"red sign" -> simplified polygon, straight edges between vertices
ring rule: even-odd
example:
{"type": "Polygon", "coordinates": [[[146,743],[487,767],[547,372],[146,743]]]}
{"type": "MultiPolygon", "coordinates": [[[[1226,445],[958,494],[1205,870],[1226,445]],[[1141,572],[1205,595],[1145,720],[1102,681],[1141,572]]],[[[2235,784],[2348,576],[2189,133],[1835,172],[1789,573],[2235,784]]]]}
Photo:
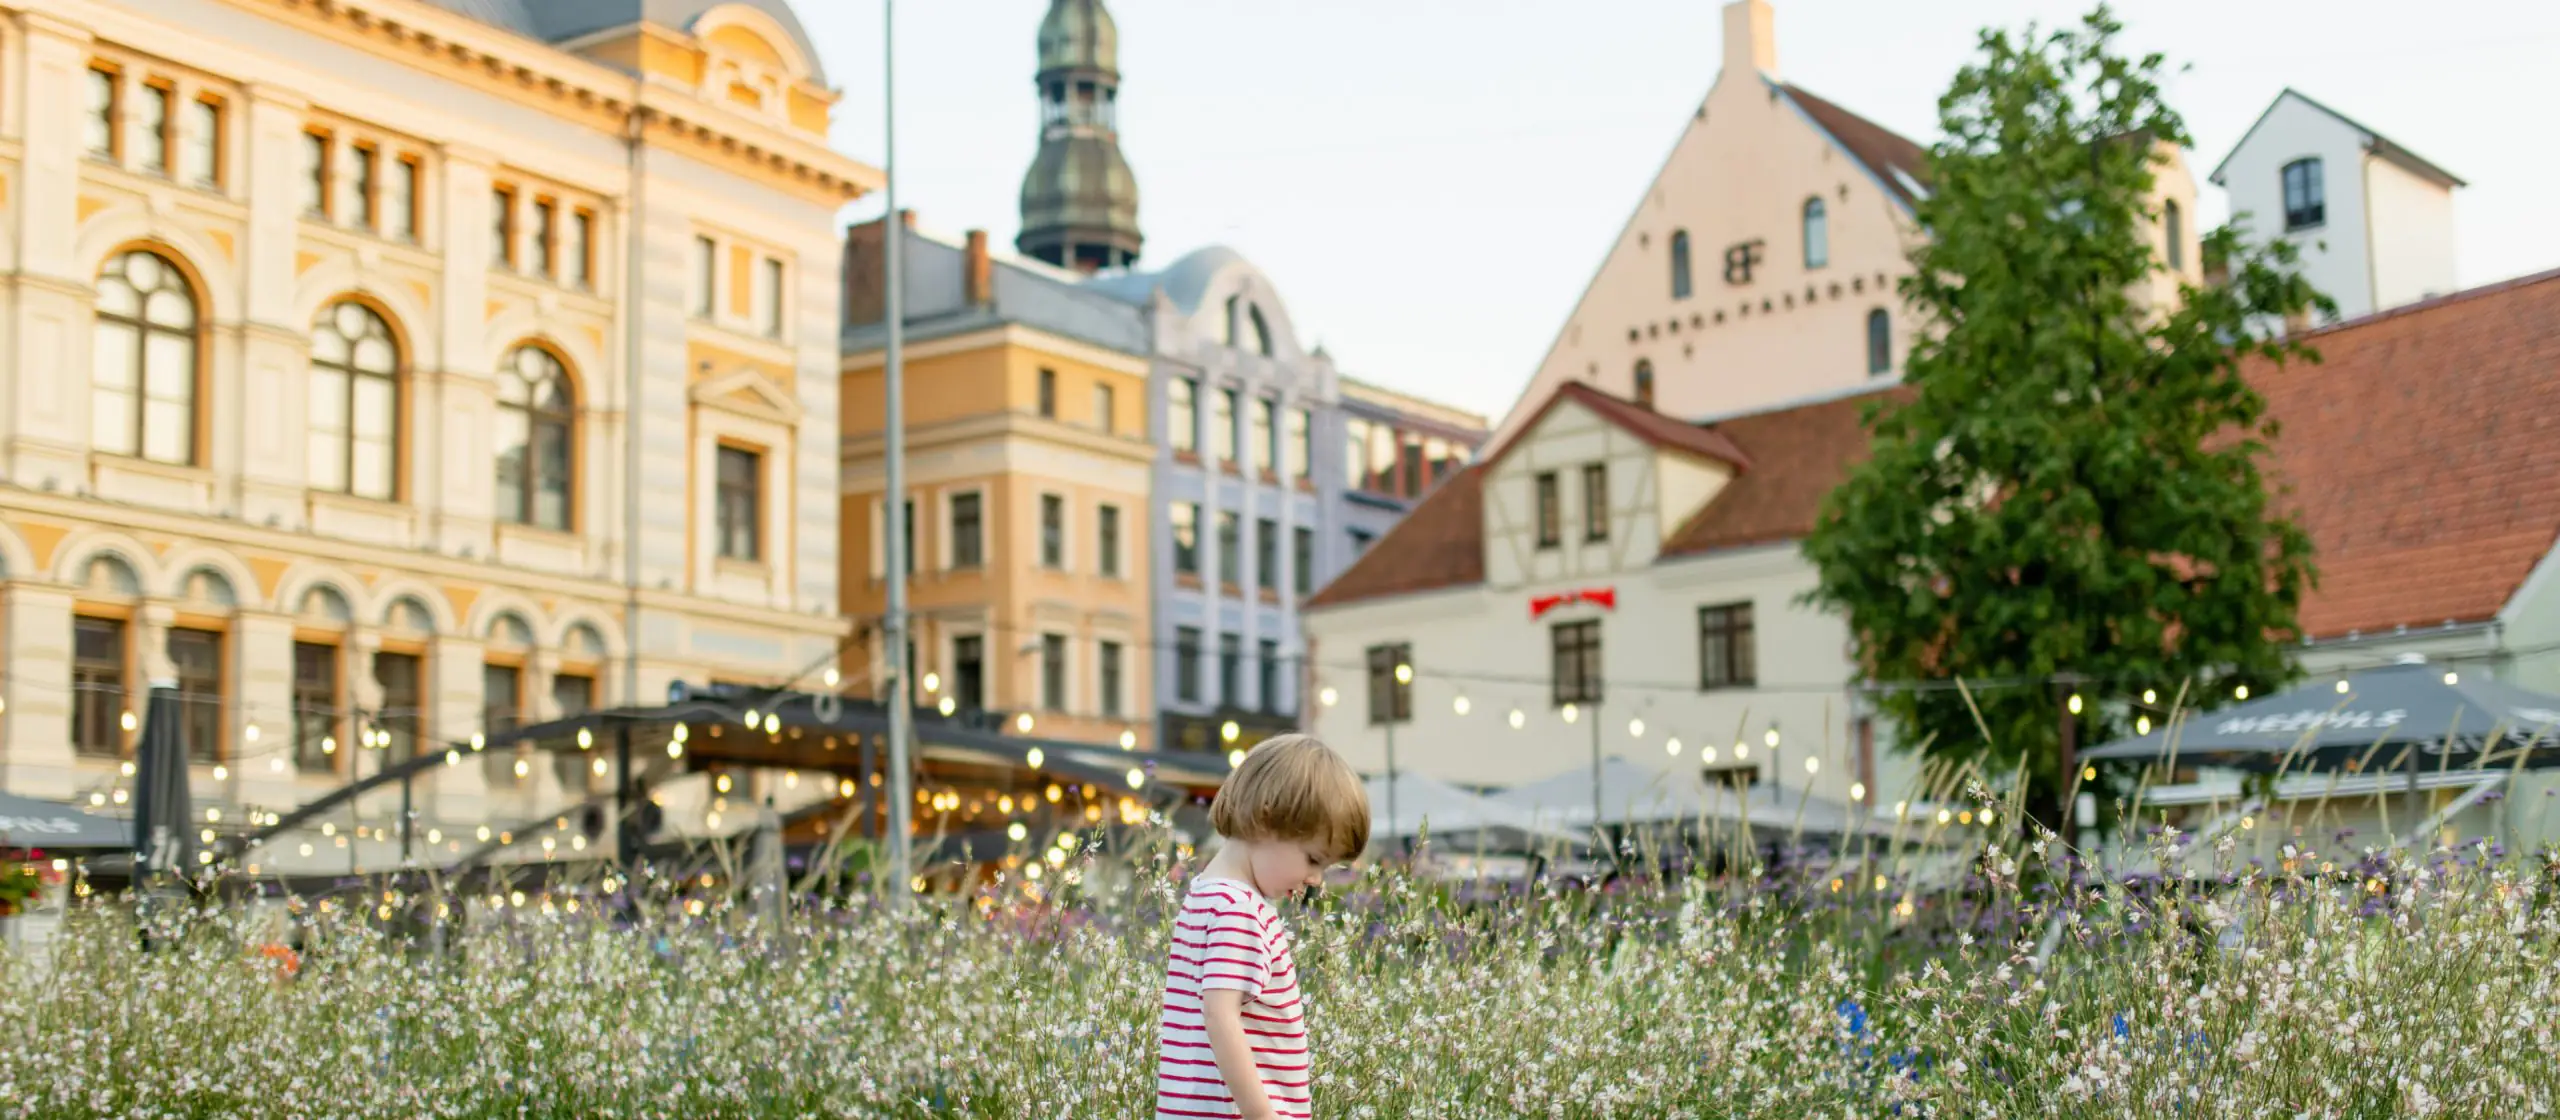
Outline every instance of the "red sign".
{"type": "Polygon", "coordinates": [[[1613,588],[1590,588],[1533,597],[1530,601],[1531,619],[1536,620],[1557,607],[1579,603],[1587,603],[1606,609],[1614,609],[1615,594],[1613,588]]]}

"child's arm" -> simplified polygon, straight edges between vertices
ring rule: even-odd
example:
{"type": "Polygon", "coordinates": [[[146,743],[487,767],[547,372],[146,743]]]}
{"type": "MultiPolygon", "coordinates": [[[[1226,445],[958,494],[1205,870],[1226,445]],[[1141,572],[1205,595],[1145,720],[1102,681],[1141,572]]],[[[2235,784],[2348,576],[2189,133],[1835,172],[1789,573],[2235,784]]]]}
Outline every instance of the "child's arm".
{"type": "Polygon", "coordinates": [[[1241,1026],[1241,1011],[1247,993],[1230,988],[1212,988],[1202,992],[1204,1023],[1216,1065],[1244,1120],[1268,1120],[1276,1116],[1260,1076],[1251,1045],[1241,1026]]]}

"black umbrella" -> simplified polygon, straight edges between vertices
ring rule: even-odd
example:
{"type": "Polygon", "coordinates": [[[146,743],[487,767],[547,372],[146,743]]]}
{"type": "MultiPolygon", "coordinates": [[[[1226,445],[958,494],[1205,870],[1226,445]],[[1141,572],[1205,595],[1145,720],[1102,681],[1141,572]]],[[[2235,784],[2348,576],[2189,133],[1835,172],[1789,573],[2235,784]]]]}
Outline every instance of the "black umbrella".
{"type": "Polygon", "coordinates": [[[2082,755],[2087,760],[2171,761],[2188,765],[2272,771],[2299,748],[2292,769],[2326,770],[2369,757],[2381,768],[2410,751],[2430,768],[2478,765],[2485,751],[2501,752],[2485,765],[2502,768],[2517,763],[2510,750],[2524,750],[2523,765],[2530,769],[2560,765],[2560,697],[2532,692],[2494,680],[2484,671],[2430,665],[2412,658],[2389,667],[2342,676],[2328,675],[2284,692],[2183,719],[2178,725],[2096,748],[2082,755]]]}
{"type": "Polygon", "coordinates": [[[193,847],[189,763],[177,691],[173,683],[153,681],[137,750],[137,786],[133,818],[136,879],[152,871],[185,877],[192,871],[193,847]]]}
{"type": "Polygon", "coordinates": [[[0,793],[0,848],[27,849],[124,849],[133,838],[124,821],[91,815],[64,805],[0,793]]]}

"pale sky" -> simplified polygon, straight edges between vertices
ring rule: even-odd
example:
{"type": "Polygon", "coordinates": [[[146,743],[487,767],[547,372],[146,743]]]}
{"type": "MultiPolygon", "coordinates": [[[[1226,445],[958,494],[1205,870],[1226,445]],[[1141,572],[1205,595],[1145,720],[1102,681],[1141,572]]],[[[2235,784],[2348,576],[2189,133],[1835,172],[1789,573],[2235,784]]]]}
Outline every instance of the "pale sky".
{"type": "MultiPolygon", "coordinates": [[[[1307,345],[1324,344],[1345,372],[1500,418],[1527,380],[1720,66],[1720,3],[1705,0],[1110,0],[1121,33],[1121,141],[1139,182],[1146,269],[1208,244],[1231,245],[1273,277],[1307,345]]],[[[2293,0],[2125,0],[2126,44],[2191,65],[2167,85],[2194,136],[2203,218],[2223,219],[2222,192],[2201,181],[2282,88],[2291,85],[2469,181],[2456,197],[2458,279],[2465,287],[2560,266],[2560,148],[2550,133],[2560,85],[2560,4],[2541,0],[2293,0]]],[[[1020,181],[1036,147],[1035,32],[1048,0],[908,0],[898,8],[901,203],[936,230],[984,229],[1006,246],[1015,234],[1020,181]]],[[[2086,5],[2060,0],[1774,0],[1779,75],[1925,144],[1935,135],[1935,102],[1985,26],[2074,21],[2086,5]]],[[[844,98],[836,116],[835,146],[875,164],[882,158],[881,0],[799,0],[796,7],[844,98]]],[[[876,216],[877,198],[847,216],[876,216]]]]}

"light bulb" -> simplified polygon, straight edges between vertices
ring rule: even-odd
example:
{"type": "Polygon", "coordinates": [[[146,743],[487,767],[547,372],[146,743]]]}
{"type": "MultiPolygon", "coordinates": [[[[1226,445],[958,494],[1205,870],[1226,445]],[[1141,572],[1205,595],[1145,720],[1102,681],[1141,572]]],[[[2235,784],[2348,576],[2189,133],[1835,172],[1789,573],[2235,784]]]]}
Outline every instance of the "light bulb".
{"type": "Polygon", "coordinates": [[[104,793],[94,792],[90,796],[90,802],[92,806],[101,806],[105,804],[107,798],[104,793]]]}
{"type": "Polygon", "coordinates": [[[2347,693],[2350,689],[2349,681],[2342,679],[2336,682],[2335,691],[2341,694],[2347,693]]]}
{"type": "Polygon", "coordinates": [[[1124,729],[1119,736],[1119,747],[1125,751],[1134,750],[1136,746],[1136,736],[1133,729],[1124,729]]]}
{"type": "Polygon", "coordinates": [[[119,764],[119,770],[121,775],[127,777],[131,777],[135,775],[136,771],[136,765],[133,761],[127,760],[119,764]]]}
{"type": "Polygon", "coordinates": [[[2096,771],[2094,765],[2091,765],[2084,765],[2081,775],[2082,781],[2087,782],[2096,780],[2096,771]]]}
{"type": "Polygon", "coordinates": [[[851,798],[856,791],[855,783],[849,779],[840,779],[837,788],[838,798],[851,798]]]}
{"type": "Polygon", "coordinates": [[[799,779],[796,770],[786,770],[784,776],[784,783],[786,788],[796,789],[799,779]]]}
{"type": "Polygon", "coordinates": [[[1027,734],[1031,732],[1035,725],[1034,717],[1028,712],[1024,712],[1017,715],[1015,722],[1019,733],[1027,734]]]}
{"type": "Polygon", "coordinates": [[[445,761],[449,767],[459,766],[461,758],[459,751],[449,749],[445,755],[445,761]]]}
{"type": "Polygon", "coordinates": [[[689,739],[689,725],[679,723],[673,727],[670,733],[672,742],[682,743],[689,739]]]}
{"type": "Polygon", "coordinates": [[[1865,800],[1867,790],[1862,782],[1852,782],[1849,792],[1850,799],[1854,802],[1861,802],[1865,800]]]}
{"type": "Polygon", "coordinates": [[[822,678],[825,685],[830,688],[836,687],[840,683],[841,675],[837,668],[830,666],[824,670],[822,678]]]}
{"type": "Polygon", "coordinates": [[[135,731],[138,726],[138,718],[134,712],[127,710],[120,715],[120,724],[123,730],[129,732],[135,731]]]}
{"type": "Polygon", "coordinates": [[[1240,735],[1240,727],[1235,721],[1229,720],[1222,723],[1220,731],[1222,741],[1230,743],[1236,742],[1240,735]]]}
{"type": "Polygon", "coordinates": [[[227,780],[230,774],[226,765],[217,764],[212,769],[212,779],[218,782],[227,780]]]}
{"type": "Polygon", "coordinates": [[[1027,751],[1025,757],[1026,764],[1033,769],[1039,769],[1045,761],[1045,753],[1041,748],[1034,746],[1027,751]]]}
{"type": "Polygon", "coordinates": [[[299,856],[308,857],[313,854],[313,850],[312,845],[307,842],[302,842],[298,847],[299,856]]]}
{"type": "Polygon", "coordinates": [[[2449,671],[2444,676],[2444,683],[2449,686],[2458,684],[2459,678],[2458,673],[2449,671]]]}
{"type": "Polygon", "coordinates": [[[520,779],[528,777],[530,772],[529,760],[520,758],[515,761],[513,768],[514,775],[520,779]]]}
{"type": "Polygon", "coordinates": [[[1897,819],[1907,818],[1908,814],[1908,801],[1897,801],[1894,810],[1894,814],[1897,819]]]}
{"type": "Polygon", "coordinates": [[[1515,707],[1508,713],[1508,725],[1515,730],[1521,729],[1525,723],[1525,713],[1520,709],[1515,707]]]}
{"type": "Polygon", "coordinates": [[[1578,718],[1578,707],[1572,703],[1568,703],[1562,706],[1560,714],[1564,721],[1568,723],[1575,723],[1578,718]]]}
{"type": "Polygon", "coordinates": [[[733,781],[730,775],[723,773],[715,776],[714,785],[717,792],[724,794],[730,792],[733,787],[733,781]]]}
{"type": "Polygon", "coordinates": [[[764,729],[768,735],[778,734],[779,722],[777,715],[768,713],[764,720],[764,729]]]}
{"type": "Polygon", "coordinates": [[[592,773],[596,776],[601,777],[608,774],[608,766],[606,760],[600,757],[592,761],[592,773]]]}
{"type": "Polygon", "coordinates": [[[334,837],[337,832],[334,822],[324,822],[321,829],[323,837],[334,837]]]}
{"type": "Polygon", "coordinates": [[[593,736],[590,729],[582,727],[577,732],[576,740],[579,749],[584,750],[592,749],[593,743],[593,736]]]}
{"type": "Polygon", "coordinates": [[[443,838],[440,829],[434,828],[429,828],[427,836],[429,844],[435,844],[442,843],[443,838]]]}
{"type": "Polygon", "coordinates": [[[1780,735],[1778,729],[1773,725],[1764,734],[1764,741],[1767,746],[1775,749],[1780,743],[1780,735]]]}
{"type": "Polygon", "coordinates": [[[127,803],[129,796],[128,791],[120,788],[113,791],[111,799],[115,804],[121,805],[127,803]]]}
{"type": "Polygon", "coordinates": [[[2245,701],[2249,697],[2250,691],[2246,684],[2236,686],[2234,693],[2236,699],[2245,701]]]}
{"type": "Polygon", "coordinates": [[[1644,730],[1644,724],[1641,718],[1630,718],[1628,730],[1631,737],[1642,738],[1644,730]]]}
{"type": "Polygon", "coordinates": [[[1022,822],[1016,821],[1009,825],[1006,831],[1010,840],[1017,843],[1025,840],[1027,835],[1027,828],[1022,822]]]}
{"type": "Polygon", "coordinates": [[[259,741],[261,734],[261,729],[254,721],[246,724],[243,730],[244,741],[254,743],[259,741]]]}
{"type": "Polygon", "coordinates": [[[1454,714],[1461,716],[1468,715],[1470,708],[1470,701],[1465,695],[1461,694],[1452,699],[1452,707],[1454,714]]]}
{"type": "Polygon", "coordinates": [[[285,771],[286,767],[285,760],[281,757],[275,757],[270,760],[270,771],[276,773],[281,773],[285,771]]]}
{"type": "Polygon", "coordinates": [[[470,748],[475,752],[482,751],[486,745],[486,733],[476,732],[470,738],[470,748]]]}
{"type": "Polygon", "coordinates": [[[2151,725],[2147,715],[2138,715],[2136,722],[2137,735],[2146,735],[2150,733],[2151,725]]]}
{"type": "Polygon", "coordinates": [[[1804,763],[1804,768],[1809,775],[1818,774],[1820,767],[1820,761],[1818,756],[1808,756],[1804,763]]]}
{"type": "Polygon", "coordinates": [[[2081,696],[2075,692],[2067,698],[2067,707],[2070,713],[2077,715],[2082,712],[2083,705],[2081,696]]]}
{"type": "Polygon", "coordinates": [[[1941,809],[1937,814],[1936,819],[1939,824],[1943,825],[1948,823],[1952,820],[1953,815],[1949,810],[1941,809]]]}
{"type": "Polygon", "coordinates": [[[491,831],[488,826],[484,825],[477,827],[475,837],[478,841],[485,842],[489,840],[491,835],[491,831]]]}
{"type": "Polygon", "coordinates": [[[1987,827],[1993,824],[1994,818],[1993,810],[1986,808],[1979,813],[1981,823],[1987,827]]]}
{"type": "Polygon", "coordinates": [[[1321,705],[1327,707],[1335,706],[1339,698],[1337,690],[1331,686],[1324,686],[1319,691],[1318,698],[1321,705]]]}
{"type": "Polygon", "coordinates": [[[2254,816],[2244,816],[2241,822],[2241,828],[2245,831],[2254,830],[2255,825],[2254,816]]]}
{"type": "Polygon", "coordinates": [[[2147,705],[2156,704],[2157,700],[2157,695],[2155,690],[2151,689],[2145,689],[2142,695],[2143,703],[2147,705]]]}
{"type": "Polygon", "coordinates": [[[222,817],[219,808],[208,808],[206,811],[206,821],[214,823],[218,823],[222,817]]]}
{"type": "Polygon", "coordinates": [[[938,672],[928,671],[921,678],[923,689],[928,693],[939,692],[941,681],[938,672]]]}
{"type": "Polygon", "coordinates": [[[337,748],[337,742],[334,736],[324,736],[321,743],[321,748],[324,754],[333,754],[337,748]]]}
{"type": "Polygon", "coordinates": [[[761,723],[761,714],[758,709],[750,708],[745,711],[743,722],[746,727],[753,729],[761,723]]]}
{"type": "Polygon", "coordinates": [[[715,810],[706,814],[705,821],[706,829],[715,831],[721,828],[722,822],[722,815],[715,810]]]}
{"type": "Polygon", "coordinates": [[[671,740],[666,749],[668,756],[672,759],[680,759],[684,751],[684,744],[679,740],[671,740]]]}
{"type": "Polygon", "coordinates": [[[1737,761],[1746,761],[1749,756],[1749,744],[1745,741],[1737,741],[1734,748],[1734,756],[1737,761]]]}
{"type": "Polygon", "coordinates": [[[1126,775],[1128,785],[1133,790],[1143,788],[1145,781],[1145,776],[1142,770],[1138,768],[1131,768],[1126,775]]]}
{"type": "Polygon", "coordinates": [[[1228,760],[1232,769],[1239,769],[1246,756],[1246,752],[1242,748],[1231,749],[1228,755],[1228,760]]]}
{"type": "Polygon", "coordinates": [[[1397,684],[1410,684],[1413,679],[1413,670],[1411,665],[1407,663],[1400,663],[1395,667],[1394,674],[1397,684]]]}
{"type": "Polygon", "coordinates": [[[1711,765],[1717,761],[1718,753],[1717,748],[1711,745],[1701,746],[1700,756],[1702,764],[1711,765]]]}
{"type": "Polygon", "coordinates": [[[946,717],[951,716],[956,710],[956,702],[951,696],[942,696],[937,703],[936,708],[939,713],[946,717]]]}
{"type": "Polygon", "coordinates": [[[1681,750],[1681,743],[1677,737],[1671,737],[1666,740],[1665,748],[1668,755],[1676,758],[1681,750]]]}

